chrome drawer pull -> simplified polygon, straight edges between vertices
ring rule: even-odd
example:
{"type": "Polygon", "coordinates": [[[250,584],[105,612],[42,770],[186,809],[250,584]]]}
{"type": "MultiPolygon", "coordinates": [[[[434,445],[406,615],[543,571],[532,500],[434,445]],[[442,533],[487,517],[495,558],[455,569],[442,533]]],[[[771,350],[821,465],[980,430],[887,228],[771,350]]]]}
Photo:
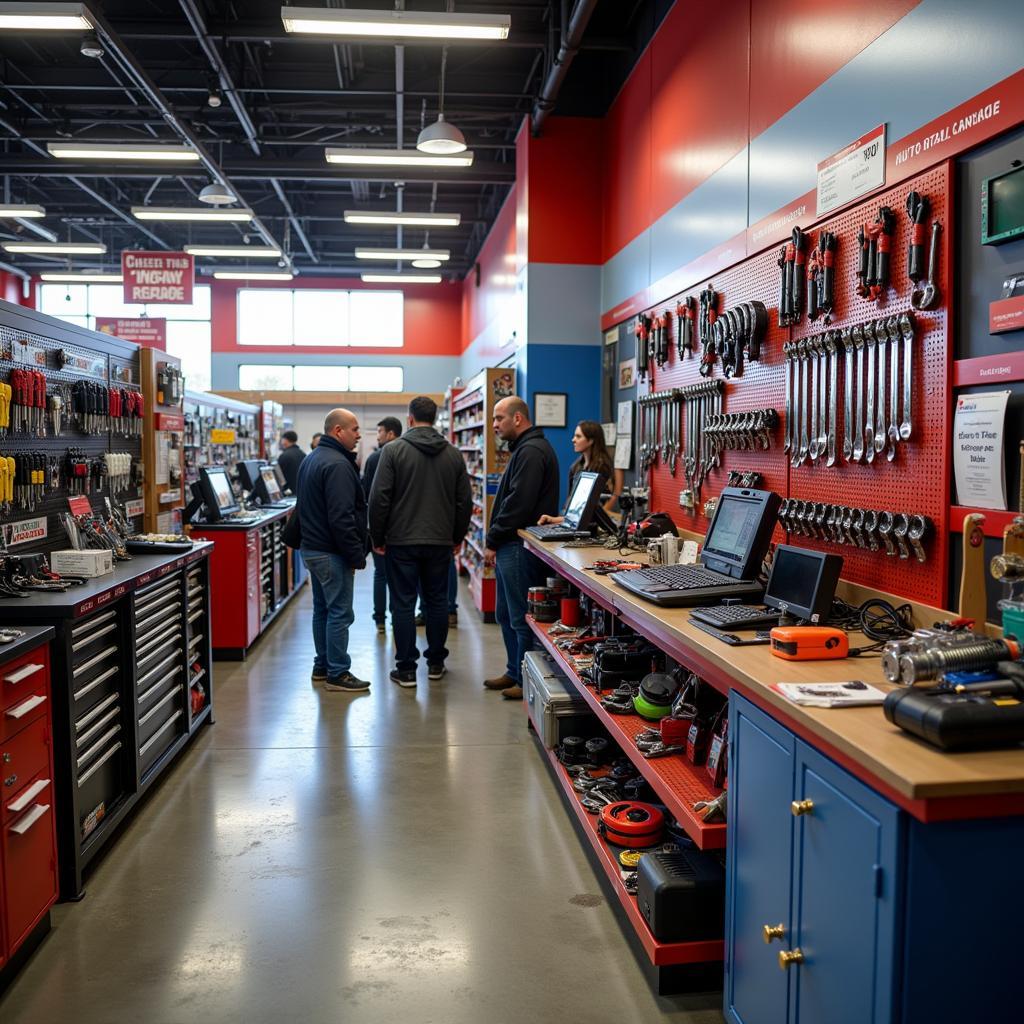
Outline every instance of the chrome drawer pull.
{"type": "Polygon", "coordinates": [[[106,741],[112,738],[119,732],[122,727],[118,723],[96,742],[92,747],[77,758],[76,767],[79,768],[86,762],[92,759],[106,741]]]}
{"type": "Polygon", "coordinates": [[[145,724],[155,715],[158,710],[183,691],[184,687],[180,685],[171,690],[147,712],[137,720],[140,726],[145,724]]]}
{"type": "Polygon", "coordinates": [[[72,639],[76,639],[86,631],[95,629],[98,626],[113,619],[117,613],[113,610],[94,616],[72,629],[71,634],[72,639]]]}
{"type": "Polygon", "coordinates": [[[41,805],[37,804],[26,815],[13,825],[10,826],[10,831],[15,834],[21,836],[26,834],[38,820],[42,818],[50,808],[50,805],[41,805]]]}
{"type": "Polygon", "coordinates": [[[204,614],[202,610],[200,610],[195,612],[188,616],[188,623],[192,624],[191,623],[202,617],[203,613],[204,614]]]}
{"type": "Polygon", "coordinates": [[[162,734],[166,732],[183,713],[179,708],[167,721],[149,740],[139,748],[139,756],[143,756],[162,734]]]}
{"type": "Polygon", "coordinates": [[[118,649],[116,646],[110,646],[91,658],[81,665],[73,668],[73,678],[76,678],[96,665],[100,663],[112,654],[116,654],[118,649]]]}
{"type": "Polygon", "coordinates": [[[17,684],[35,674],[46,667],[42,664],[31,663],[27,664],[15,671],[3,677],[3,681],[12,685],[17,684]]]}
{"type": "Polygon", "coordinates": [[[137,697],[137,705],[140,706],[146,702],[152,694],[159,690],[163,685],[172,680],[181,670],[180,666],[175,668],[137,697]]]}
{"type": "Polygon", "coordinates": [[[119,708],[116,707],[111,709],[96,723],[79,736],[76,740],[76,748],[79,748],[89,742],[93,736],[116,719],[120,712],[119,708]]]}
{"type": "Polygon", "coordinates": [[[40,779],[30,786],[17,798],[11,801],[6,805],[9,812],[17,813],[23,810],[40,793],[51,783],[51,779],[40,779]]]}
{"type": "Polygon", "coordinates": [[[6,712],[6,716],[18,720],[40,705],[46,702],[47,697],[40,695],[34,695],[20,704],[9,708],[6,712]]]}
{"type": "Polygon", "coordinates": [[[90,722],[100,715],[102,715],[111,705],[117,701],[120,695],[116,692],[109,695],[97,705],[75,722],[75,728],[76,734],[88,726],[90,722]]]}
{"type": "Polygon", "coordinates": [[[77,701],[100,685],[109,678],[118,672],[118,666],[113,666],[102,673],[84,687],[73,693],[73,699],[77,701]]]}
{"type": "Polygon", "coordinates": [[[112,622],[93,634],[86,637],[73,644],[71,650],[75,653],[91,643],[117,629],[117,623],[112,622]]]}
{"type": "Polygon", "coordinates": [[[153,640],[147,640],[142,646],[137,646],[136,651],[137,662],[140,664],[152,655],[152,653],[169,643],[180,638],[181,634],[180,627],[176,626],[171,634],[167,636],[156,635],[153,640]]]}
{"type": "Polygon", "coordinates": [[[166,605],[154,610],[153,614],[148,614],[145,618],[136,618],[136,635],[146,632],[151,626],[172,620],[180,614],[181,602],[176,599],[166,605]]]}
{"type": "Polygon", "coordinates": [[[173,586],[180,582],[181,578],[179,574],[174,574],[169,577],[156,582],[136,591],[135,595],[136,603],[141,599],[150,599],[159,595],[173,588],[173,586]]]}
{"type": "Polygon", "coordinates": [[[175,661],[181,657],[181,650],[173,651],[150,669],[145,672],[138,680],[137,685],[137,689],[145,687],[150,681],[175,661]]]}
{"type": "Polygon", "coordinates": [[[96,762],[83,774],[79,776],[77,784],[80,787],[107,761],[120,749],[122,745],[120,741],[114,745],[96,762]]]}
{"type": "Polygon", "coordinates": [[[136,666],[141,669],[146,662],[151,661],[154,657],[161,656],[167,653],[167,648],[177,645],[179,651],[182,639],[180,629],[176,628],[171,634],[159,639],[158,643],[147,645],[148,649],[144,654],[140,649],[136,653],[136,666]]]}

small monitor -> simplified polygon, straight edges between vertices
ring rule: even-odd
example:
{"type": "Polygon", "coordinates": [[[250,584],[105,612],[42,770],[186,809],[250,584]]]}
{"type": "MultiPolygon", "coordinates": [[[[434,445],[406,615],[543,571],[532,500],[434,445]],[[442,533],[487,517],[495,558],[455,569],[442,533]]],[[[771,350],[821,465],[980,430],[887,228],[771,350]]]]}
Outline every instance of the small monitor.
{"type": "Polygon", "coordinates": [[[256,495],[265,504],[279,502],[284,498],[272,466],[264,465],[259,469],[259,475],[255,489],[256,495]]]}
{"type": "Polygon", "coordinates": [[[843,562],[842,557],[788,545],[777,545],[764,598],[765,604],[795,618],[818,624],[825,622],[829,616],[843,562]]]}
{"type": "Polygon", "coordinates": [[[244,490],[250,492],[255,489],[260,475],[261,460],[257,459],[241,460],[237,465],[237,469],[240,482],[244,490]]]}
{"type": "Polygon", "coordinates": [[[594,516],[594,508],[599,502],[601,490],[598,486],[599,474],[595,472],[583,471],[578,474],[574,488],[567,505],[564,518],[564,526],[576,530],[584,531],[588,529],[594,516]]]}
{"type": "Polygon", "coordinates": [[[742,580],[757,580],[775,527],[781,500],[775,492],[743,488],[727,488],[723,490],[701,553],[703,563],[706,567],[742,580]]]}
{"type": "Polygon", "coordinates": [[[239,510],[238,502],[232,489],[230,480],[225,468],[212,466],[200,468],[200,484],[208,516],[211,521],[216,521],[224,516],[239,510]]]}
{"type": "Polygon", "coordinates": [[[283,472],[276,461],[270,465],[277,480],[279,487],[283,490],[287,487],[286,479],[283,472]]]}

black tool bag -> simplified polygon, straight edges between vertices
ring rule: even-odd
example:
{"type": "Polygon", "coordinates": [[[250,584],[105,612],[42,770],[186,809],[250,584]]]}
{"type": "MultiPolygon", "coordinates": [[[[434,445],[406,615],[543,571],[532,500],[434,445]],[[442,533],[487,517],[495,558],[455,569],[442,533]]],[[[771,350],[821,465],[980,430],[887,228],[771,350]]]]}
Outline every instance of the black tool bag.
{"type": "Polygon", "coordinates": [[[595,689],[599,692],[615,688],[626,682],[638,682],[651,672],[655,663],[661,656],[659,651],[640,637],[627,643],[618,642],[594,645],[594,659],[590,674],[595,689]]]}

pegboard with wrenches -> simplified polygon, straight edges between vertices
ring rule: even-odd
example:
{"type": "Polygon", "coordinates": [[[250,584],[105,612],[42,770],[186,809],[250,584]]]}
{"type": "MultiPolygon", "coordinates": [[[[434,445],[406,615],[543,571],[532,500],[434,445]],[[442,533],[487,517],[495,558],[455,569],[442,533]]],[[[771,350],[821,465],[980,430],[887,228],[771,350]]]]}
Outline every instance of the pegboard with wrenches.
{"type": "MultiPolygon", "coordinates": [[[[927,561],[886,557],[885,552],[846,546],[838,550],[819,538],[789,536],[790,542],[843,554],[845,579],[934,605],[945,604],[948,555],[949,458],[949,411],[947,404],[950,350],[951,171],[943,164],[818,224],[803,226],[809,255],[824,230],[837,235],[834,265],[834,304],[827,327],[822,317],[808,321],[806,281],[802,316],[791,326],[778,327],[780,276],[777,245],[687,289],[643,314],[653,321],[668,311],[669,337],[663,366],[651,355],[647,377],[639,382],[640,395],[686,386],[701,380],[700,309],[688,328],[693,335],[693,354],[678,346],[679,307],[710,285],[717,291],[719,312],[745,302],[760,301],[769,309],[768,326],[760,345],[759,362],[744,362],[742,375],[724,381],[723,412],[728,413],[774,408],[780,417],[768,450],[725,450],[719,467],[707,474],[695,509],[680,508],[679,497],[687,483],[659,457],[650,470],[651,508],[669,512],[680,527],[703,534],[710,522],[703,514],[703,503],[719,495],[731,471],[755,470],[762,475],[761,486],[788,498],[927,516],[934,528],[924,540],[927,561]],[[911,437],[899,442],[893,462],[876,456],[874,462],[848,463],[840,456],[831,467],[824,458],[792,468],[789,454],[784,452],[786,383],[784,345],[881,319],[886,321],[909,310],[914,316],[911,437]],[[907,274],[907,247],[913,230],[907,214],[906,199],[911,190],[928,197],[931,217],[942,225],[936,279],[940,294],[936,308],[925,311],[910,307],[912,284],[907,274]],[[875,221],[881,206],[889,206],[895,215],[888,288],[877,302],[857,296],[858,227],[875,221]]],[[[844,410],[841,392],[836,412],[841,437],[844,410]]],[[[721,361],[716,361],[710,376],[723,379],[721,361]]],[[[780,526],[774,540],[787,539],[780,526]]]]}

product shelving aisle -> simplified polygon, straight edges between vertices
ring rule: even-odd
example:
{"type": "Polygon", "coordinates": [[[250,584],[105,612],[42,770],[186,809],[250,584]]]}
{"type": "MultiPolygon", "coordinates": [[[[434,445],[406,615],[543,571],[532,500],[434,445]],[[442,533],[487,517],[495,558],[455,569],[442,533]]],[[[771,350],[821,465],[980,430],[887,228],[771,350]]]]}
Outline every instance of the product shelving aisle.
{"type": "Polygon", "coordinates": [[[200,467],[211,465],[222,465],[232,469],[240,461],[259,457],[261,443],[260,428],[260,407],[209,393],[186,391],[184,397],[184,456],[186,488],[198,480],[200,467]]]}
{"type": "Polygon", "coordinates": [[[495,583],[493,569],[484,565],[484,547],[494,496],[509,456],[507,446],[496,438],[491,426],[495,404],[504,397],[514,394],[515,380],[513,371],[505,369],[486,369],[477,374],[451,401],[451,440],[464,456],[470,479],[474,505],[470,529],[462,548],[461,563],[468,573],[475,606],[487,621],[492,621],[495,607],[495,583]]]}

